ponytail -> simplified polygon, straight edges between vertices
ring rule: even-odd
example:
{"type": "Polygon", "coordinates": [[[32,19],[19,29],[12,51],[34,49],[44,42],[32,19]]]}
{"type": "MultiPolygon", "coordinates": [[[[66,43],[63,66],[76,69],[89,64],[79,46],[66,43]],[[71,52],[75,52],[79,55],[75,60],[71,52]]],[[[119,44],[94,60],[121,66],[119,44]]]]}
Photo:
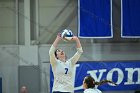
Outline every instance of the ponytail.
{"type": "Polygon", "coordinates": [[[99,82],[95,82],[94,78],[90,76],[86,76],[84,80],[84,84],[85,82],[87,86],[87,88],[94,88],[96,84],[97,85],[101,85],[107,83],[111,83],[115,85],[118,85],[112,81],[108,80],[103,80],[99,82]]]}
{"type": "Polygon", "coordinates": [[[99,82],[95,82],[95,85],[101,85],[107,83],[111,83],[115,85],[118,85],[112,81],[108,80],[103,80],[99,82]]]}

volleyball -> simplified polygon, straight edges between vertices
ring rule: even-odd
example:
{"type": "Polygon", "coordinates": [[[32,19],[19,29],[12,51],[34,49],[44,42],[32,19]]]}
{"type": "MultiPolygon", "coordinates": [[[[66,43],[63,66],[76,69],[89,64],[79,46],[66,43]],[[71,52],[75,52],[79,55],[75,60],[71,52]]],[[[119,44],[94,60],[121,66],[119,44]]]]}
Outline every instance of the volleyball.
{"type": "Polygon", "coordinates": [[[64,29],[61,34],[61,38],[62,37],[64,41],[70,41],[73,37],[73,32],[69,29],[64,29]]]}

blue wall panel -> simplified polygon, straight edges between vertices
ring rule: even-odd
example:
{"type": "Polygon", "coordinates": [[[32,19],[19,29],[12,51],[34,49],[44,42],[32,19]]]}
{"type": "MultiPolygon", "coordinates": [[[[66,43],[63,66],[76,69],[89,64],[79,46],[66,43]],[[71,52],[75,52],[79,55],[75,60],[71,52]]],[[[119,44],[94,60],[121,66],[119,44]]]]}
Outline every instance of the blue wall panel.
{"type": "Polygon", "coordinates": [[[78,11],[79,17],[79,24],[78,22],[79,27],[78,31],[78,36],[82,38],[111,38],[113,37],[112,26],[112,13],[111,15],[112,9],[112,3],[111,1],[113,0],[79,0],[78,7],[79,7],[78,11]]]}
{"type": "Polygon", "coordinates": [[[123,38],[140,38],[140,0],[122,0],[122,20],[121,18],[122,22],[121,35],[123,38]]]}

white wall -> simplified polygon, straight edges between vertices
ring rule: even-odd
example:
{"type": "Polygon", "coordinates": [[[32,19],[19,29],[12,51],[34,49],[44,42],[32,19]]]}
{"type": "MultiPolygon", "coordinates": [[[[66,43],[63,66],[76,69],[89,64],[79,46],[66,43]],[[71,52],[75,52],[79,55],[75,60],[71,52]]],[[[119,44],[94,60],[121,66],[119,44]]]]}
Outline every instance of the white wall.
{"type": "Polygon", "coordinates": [[[16,18],[15,14],[16,16],[15,10],[16,12],[15,6],[15,2],[0,2],[0,44],[12,44],[14,43],[15,45],[16,41],[16,18]]]}
{"type": "Polygon", "coordinates": [[[18,55],[18,47],[16,46],[0,46],[0,77],[2,77],[2,85],[3,83],[2,88],[3,89],[2,93],[17,93],[18,91],[18,68],[19,60],[16,55],[18,55]]]}
{"type": "MultiPolygon", "coordinates": [[[[139,49],[140,45],[138,44],[130,43],[128,44],[124,43],[116,44],[118,43],[111,44],[107,43],[109,44],[90,44],[82,43],[82,45],[84,52],[82,55],[82,58],[81,56],[80,61],[120,61],[118,60],[122,61],[125,60],[123,61],[134,60],[140,60],[139,55],[140,57],[140,47],[139,49]]],[[[70,57],[74,54],[76,50],[75,49],[75,44],[71,44],[67,43],[68,44],[61,44],[57,47],[60,48],[62,48],[66,53],[68,57],[70,57]]],[[[51,45],[43,45],[39,47],[41,62],[45,61],[49,61],[49,55],[47,54],[49,50],[48,50],[50,46],[51,45]],[[43,55],[41,54],[44,53],[43,55]]]]}

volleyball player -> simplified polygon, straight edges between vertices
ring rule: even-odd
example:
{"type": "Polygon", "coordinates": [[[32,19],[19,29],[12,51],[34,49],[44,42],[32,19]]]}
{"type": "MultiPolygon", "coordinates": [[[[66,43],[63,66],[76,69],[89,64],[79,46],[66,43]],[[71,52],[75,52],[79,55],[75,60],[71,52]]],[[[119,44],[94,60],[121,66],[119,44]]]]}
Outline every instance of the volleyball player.
{"type": "Polygon", "coordinates": [[[54,93],[72,93],[74,90],[74,83],[73,79],[74,67],[76,63],[79,59],[83,51],[82,48],[80,41],[77,36],[73,36],[72,40],[70,41],[75,41],[76,43],[77,52],[69,59],[67,59],[65,52],[61,49],[57,49],[58,42],[59,43],[62,39],[61,34],[58,34],[49,51],[50,58],[50,62],[51,64],[54,77],[54,79],[52,91],[54,93]]]}
{"type": "Polygon", "coordinates": [[[83,81],[83,83],[84,93],[103,93],[98,89],[94,87],[97,85],[101,85],[105,83],[111,83],[115,85],[118,85],[113,82],[109,80],[103,80],[99,82],[95,82],[94,78],[90,76],[86,76],[83,81]]]}

